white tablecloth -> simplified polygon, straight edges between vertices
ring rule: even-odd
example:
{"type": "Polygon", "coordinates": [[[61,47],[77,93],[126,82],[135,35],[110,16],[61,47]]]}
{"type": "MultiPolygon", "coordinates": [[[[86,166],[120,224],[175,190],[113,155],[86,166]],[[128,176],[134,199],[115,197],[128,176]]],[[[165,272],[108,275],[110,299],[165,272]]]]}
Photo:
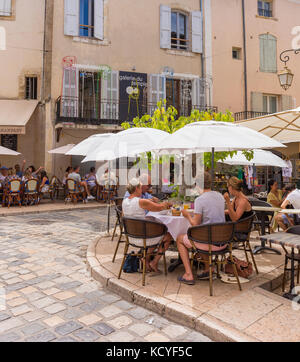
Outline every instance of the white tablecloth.
{"type": "Polygon", "coordinates": [[[188,220],[182,216],[173,216],[170,214],[163,215],[158,212],[147,212],[147,217],[151,216],[152,217],[166,225],[168,229],[168,233],[169,232],[175,241],[179,234],[186,234],[189,227],[191,226],[188,220]]]}

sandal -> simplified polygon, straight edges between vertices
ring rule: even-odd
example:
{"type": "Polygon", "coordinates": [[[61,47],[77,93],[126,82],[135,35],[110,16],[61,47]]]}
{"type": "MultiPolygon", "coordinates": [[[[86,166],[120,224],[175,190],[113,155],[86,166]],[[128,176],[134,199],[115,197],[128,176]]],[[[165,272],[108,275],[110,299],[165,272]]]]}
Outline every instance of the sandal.
{"type": "Polygon", "coordinates": [[[194,285],[195,283],[195,281],[193,280],[188,280],[184,278],[182,277],[184,276],[179,276],[178,279],[179,282],[189,285],[194,285]]]}

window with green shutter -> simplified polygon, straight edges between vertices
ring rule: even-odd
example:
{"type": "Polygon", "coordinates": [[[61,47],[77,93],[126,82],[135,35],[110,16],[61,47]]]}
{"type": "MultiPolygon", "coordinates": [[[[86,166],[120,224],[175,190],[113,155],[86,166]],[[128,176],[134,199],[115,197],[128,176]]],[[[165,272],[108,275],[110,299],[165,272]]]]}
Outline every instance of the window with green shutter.
{"type": "Polygon", "coordinates": [[[276,73],[277,71],[277,38],[270,34],[263,34],[259,36],[260,46],[260,71],[263,72],[267,72],[276,73]]]}

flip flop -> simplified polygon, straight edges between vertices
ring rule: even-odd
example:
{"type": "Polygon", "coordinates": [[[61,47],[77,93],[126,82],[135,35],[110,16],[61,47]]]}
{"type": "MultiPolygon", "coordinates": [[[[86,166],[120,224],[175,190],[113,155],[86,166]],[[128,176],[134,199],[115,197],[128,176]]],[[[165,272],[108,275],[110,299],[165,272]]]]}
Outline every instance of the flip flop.
{"type": "Polygon", "coordinates": [[[195,281],[193,280],[187,280],[184,278],[182,277],[184,276],[179,276],[178,279],[178,281],[188,285],[195,285],[195,281]]]}

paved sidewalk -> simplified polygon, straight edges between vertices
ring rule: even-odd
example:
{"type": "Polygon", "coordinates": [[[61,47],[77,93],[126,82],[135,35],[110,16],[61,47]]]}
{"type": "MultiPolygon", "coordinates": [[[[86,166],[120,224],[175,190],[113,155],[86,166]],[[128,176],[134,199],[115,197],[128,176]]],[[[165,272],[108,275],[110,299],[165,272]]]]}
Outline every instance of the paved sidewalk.
{"type": "MultiPolygon", "coordinates": [[[[185,325],[203,333],[216,341],[300,341],[300,306],[272,292],[281,285],[283,271],[284,255],[277,255],[273,253],[263,253],[255,256],[260,274],[253,273],[249,282],[242,284],[242,291],[238,290],[237,284],[228,284],[216,279],[213,284],[213,296],[209,296],[209,290],[208,281],[196,280],[194,287],[177,282],[178,275],[183,275],[184,269],[182,265],[166,276],[162,274],[154,277],[146,276],[146,286],[142,286],[140,273],[127,274],[123,273],[120,280],[118,277],[124,246],[120,247],[115,263],[112,263],[112,257],[116,243],[111,243],[106,237],[101,237],[91,242],[88,252],[88,261],[94,278],[107,285],[109,289],[116,291],[125,298],[141,306],[159,313],[163,316],[185,325]]],[[[168,264],[172,257],[176,258],[178,254],[169,250],[166,254],[168,264]]],[[[234,250],[234,254],[241,259],[245,259],[244,251],[234,250]]],[[[257,245],[260,241],[253,239],[252,246],[257,245]]],[[[283,250],[278,245],[278,250],[283,250]]]]}
{"type": "Polygon", "coordinates": [[[6,293],[6,308],[0,308],[0,341],[142,341],[210,341],[207,337],[186,327],[173,323],[153,312],[137,306],[102,288],[101,284],[91,279],[85,264],[87,247],[90,241],[98,236],[100,231],[104,231],[106,227],[106,209],[101,208],[93,210],[76,210],[69,212],[52,212],[40,214],[29,214],[0,218],[0,304],[2,299],[1,291],[6,293]]]}

